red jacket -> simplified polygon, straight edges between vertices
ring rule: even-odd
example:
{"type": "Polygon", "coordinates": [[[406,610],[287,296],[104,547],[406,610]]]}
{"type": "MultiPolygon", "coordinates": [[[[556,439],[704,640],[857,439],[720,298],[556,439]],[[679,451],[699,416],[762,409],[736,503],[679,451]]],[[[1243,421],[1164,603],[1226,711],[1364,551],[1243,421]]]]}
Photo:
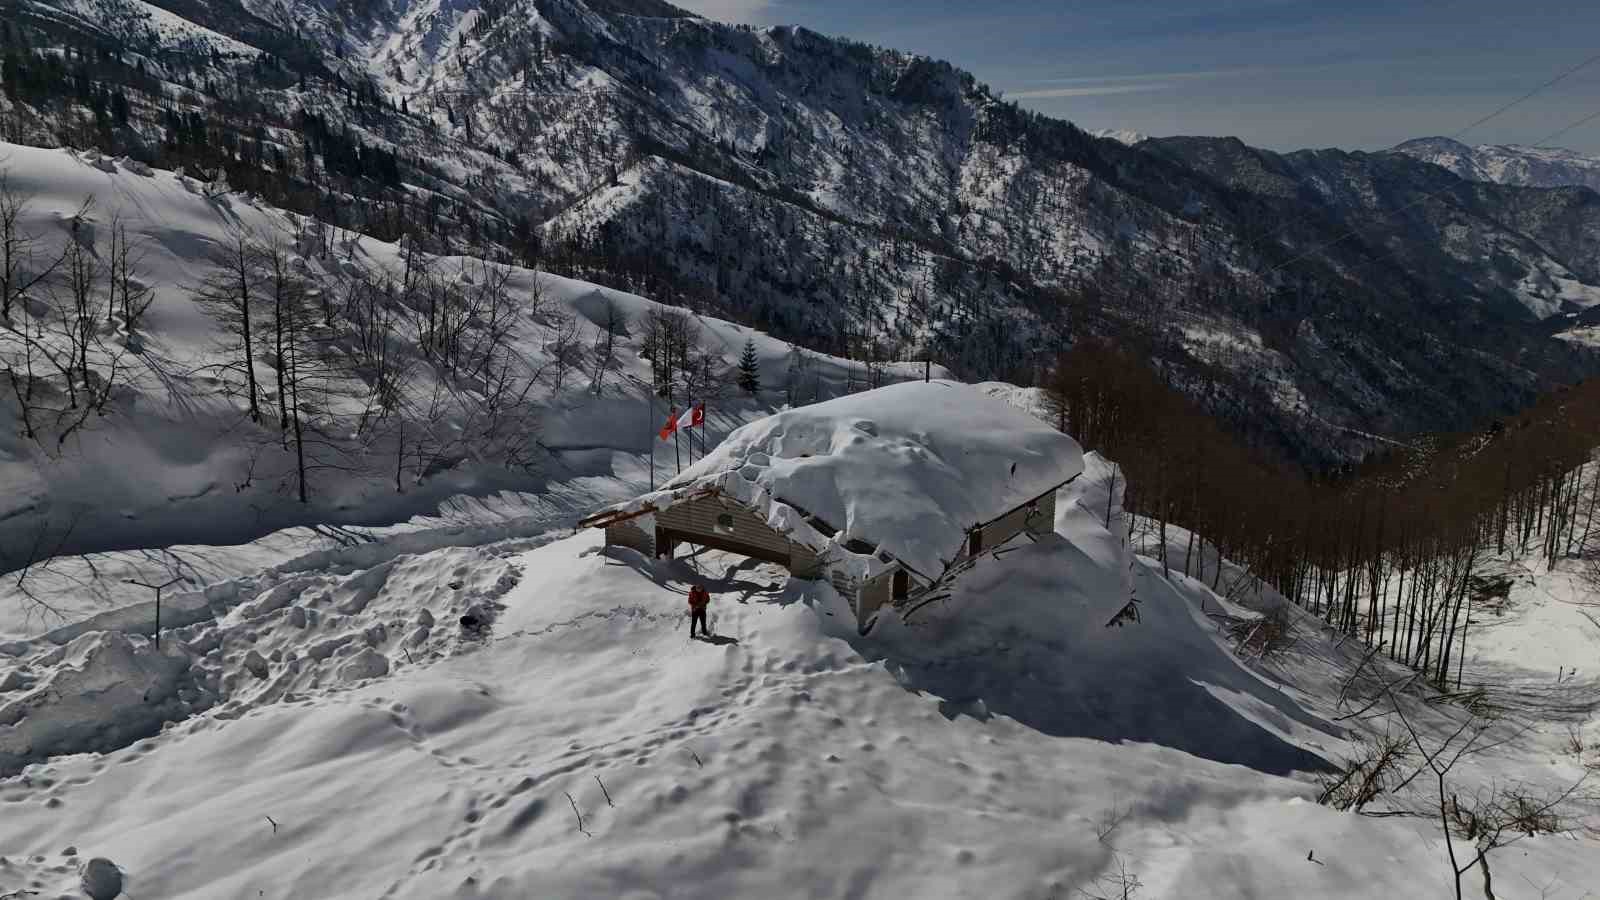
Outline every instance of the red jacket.
{"type": "Polygon", "coordinates": [[[688,603],[691,610],[697,610],[705,608],[708,604],[710,600],[709,592],[704,589],[699,587],[691,588],[688,597],[688,603]]]}

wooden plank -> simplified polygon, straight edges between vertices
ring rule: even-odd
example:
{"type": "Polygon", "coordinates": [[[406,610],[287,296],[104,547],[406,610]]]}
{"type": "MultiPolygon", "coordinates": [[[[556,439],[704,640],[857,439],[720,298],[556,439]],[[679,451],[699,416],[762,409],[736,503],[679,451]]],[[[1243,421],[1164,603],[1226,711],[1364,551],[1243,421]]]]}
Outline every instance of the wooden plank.
{"type": "Polygon", "coordinates": [[[744,505],[717,498],[702,498],[692,502],[676,504],[658,515],[657,520],[663,527],[690,534],[699,534],[761,547],[775,553],[788,554],[793,544],[786,536],[773,529],[744,505]],[[731,531],[719,528],[718,519],[727,515],[732,524],[731,531]]]}
{"type": "Polygon", "coordinates": [[[767,548],[747,544],[717,536],[683,532],[662,526],[659,530],[668,544],[674,541],[694,544],[735,553],[752,558],[788,566],[790,559],[788,553],[776,553],[767,548]]]}

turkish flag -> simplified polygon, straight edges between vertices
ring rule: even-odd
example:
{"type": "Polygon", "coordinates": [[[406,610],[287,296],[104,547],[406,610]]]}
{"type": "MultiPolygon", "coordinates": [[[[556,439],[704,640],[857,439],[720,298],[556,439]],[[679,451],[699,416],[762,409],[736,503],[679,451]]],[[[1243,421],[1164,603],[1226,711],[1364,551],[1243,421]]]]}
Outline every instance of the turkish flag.
{"type": "Polygon", "coordinates": [[[675,427],[685,429],[703,425],[704,421],[704,403],[698,405],[694,405],[675,421],[675,427]]]}
{"type": "Polygon", "coordinates": [[[665,440],[675,433],[679,426],[678,415],[675,407],[673,407],[666,423],[659,432],[659,436],[661,440],[665,440]]]}

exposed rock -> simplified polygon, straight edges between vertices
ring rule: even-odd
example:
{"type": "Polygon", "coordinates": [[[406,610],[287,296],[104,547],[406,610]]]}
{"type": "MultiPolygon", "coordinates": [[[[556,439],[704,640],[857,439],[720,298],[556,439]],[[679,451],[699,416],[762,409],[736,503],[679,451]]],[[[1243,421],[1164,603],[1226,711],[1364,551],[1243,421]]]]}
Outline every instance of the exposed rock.
{"type": "Polygon", "coordinates": [[[251,650],[246,655],[243,661],[244,667],[258,679],[266,679],[269,675],[269,666],[267,661],[257,650],[251,650]]]}
{"type": "Polygon", "coordinates": [[[111,860],[101,857],[96,857],[88,862],[82,872],[81,887],[92,900],[114,900],[123,893],[123,873],[111,860]]]}

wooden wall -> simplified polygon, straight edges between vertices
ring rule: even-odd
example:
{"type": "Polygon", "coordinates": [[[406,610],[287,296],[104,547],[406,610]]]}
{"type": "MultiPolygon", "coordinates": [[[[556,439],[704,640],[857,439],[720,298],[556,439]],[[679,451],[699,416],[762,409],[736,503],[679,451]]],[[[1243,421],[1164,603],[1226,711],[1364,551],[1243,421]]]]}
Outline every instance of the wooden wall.
{"type": "Polygon", "coordinates": [[[653,529],[648,531],[638,526],[636,519],[606,526],[605,531],[607,546],[619,546],[631,548],[649,557],[654,557],[655,551],[653,529]]]}

